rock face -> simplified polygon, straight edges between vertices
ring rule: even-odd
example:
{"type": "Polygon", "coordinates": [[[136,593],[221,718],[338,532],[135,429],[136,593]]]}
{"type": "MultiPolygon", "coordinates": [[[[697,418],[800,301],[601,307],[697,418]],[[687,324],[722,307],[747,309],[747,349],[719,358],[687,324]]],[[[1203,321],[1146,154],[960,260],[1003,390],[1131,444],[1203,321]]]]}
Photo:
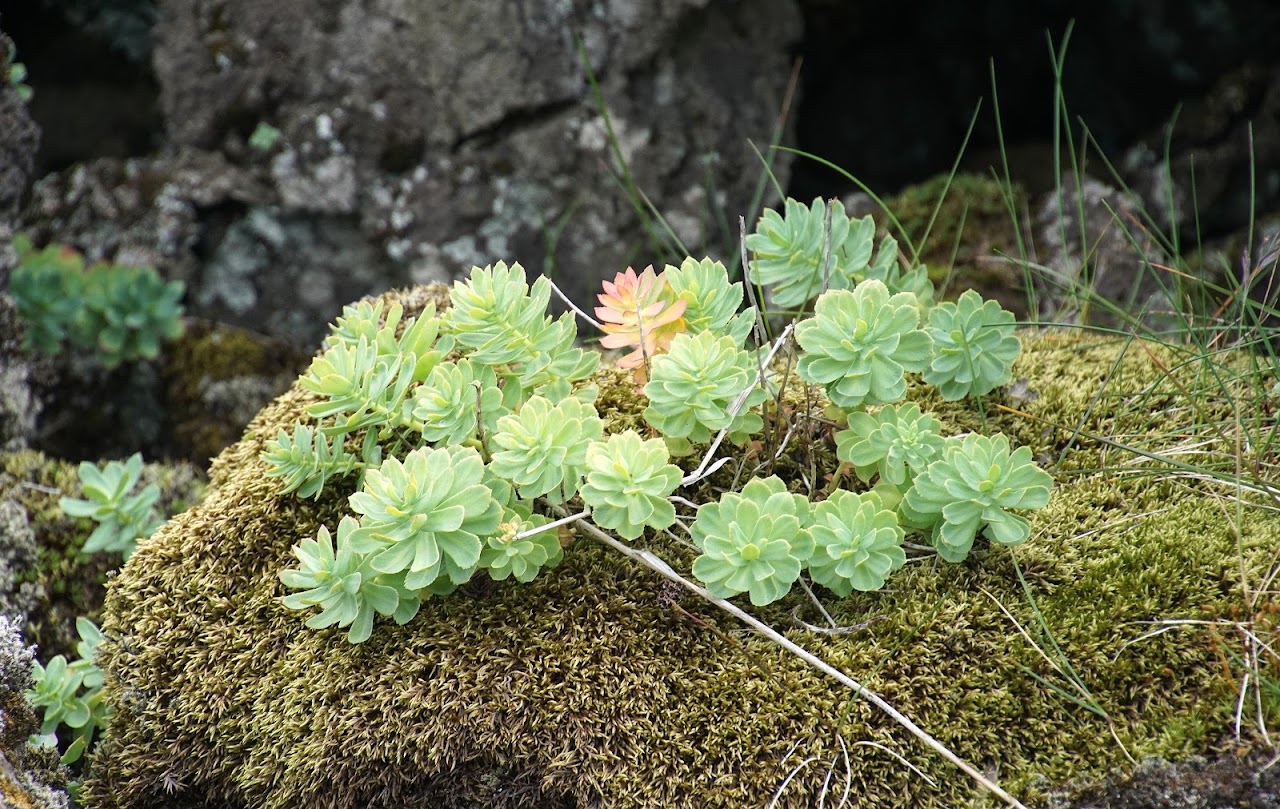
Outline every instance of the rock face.
{"type": "MultiPolygon", "coordinates": [[[[737,215],[748,215],[762,168],[751,144],[764,151],[773,140],[791,66],[786,50],[800,37],[800,15],[792,0],[725,4],[694,0],[590,3],[549,1],[489,3],[390,0],[344,5],[308,0],[268,4],[236,0],[217,4],[162,3],[154,32],[154,63],[170,145],[162,154],[77,169],[42,186],[27,221],[44,236],[74,242],[91,258],[115,258],[129,241],[143,244],[166,275],[187,280],[195,312],[313,345],[343,302],[409,282],[444,281],[504,257],[553,274],[575,300],[631,263],[648,264],[678,257],[666,229],[645,224],[647,198],[691,253],[713,252],[728,260],[737,215]],[[598,80],[599,100],[588,82],[584,59],[598,80]]],[[[787,160],[780,156],[773,169],[785,185],[787,160]]]]}
{"type": "MultiPolygon", "coordinates": [[[[580,538],[559,566],[526,585],[475,581],[448,597],[433,599],[404,627],[380,621],[368,642],[352,647],[339,630],[313,631],[282,605],[279,571],[294,564],[290,546],[345,513],[347,491],[335,481],[317,502],[277,496],[259,455],[269,438],[301,417],[310,396],[297,385],[258,415],[244,439],[215,461],[206,502],[166,524],[109,585],[102,661],[117,715],[86,790],[92,806],[740,807],[816,805],[825,780],[850,785],[859,806],[954,806],[974,797],[972,784],[841,688],[692,598],[681,603],[661,580],[610,551],[580,538]],[[874,747],[840,753],[859,742],[874,742],[908,758],[936,783],[935,787],[874,747]]],[[[1227,619],[1240,604],[1239,577],[1261,575],[1280,539],[1280,519],[1262,509],[1247,509],[1228,527],[1219,496],[1192,480],[1163,475],[1115,476],[1088,435],[1121,433],[1153,453],[1182,433],[1165,423],[1152,435],[1148,413],[1189,414],[1169,349],[1046,336],[1027,340],[1007,402],[1019,411],[987,408],[986,421],[1064,472],[1049,507],[1032,515],[1032,541],[1015,551],[991,550],[961,565],[915,563],[896,573],[886,592],[823,600],[841,625],[872,623],[851,635],[816,635],[791,622],[810,606],[798,593],[758,614],[831,663],[860,679],[958,753],[1030,800],[1052,785],[1126,766],[1110,729],[1136,759],[1211,751],[1231,732],[1239,672],[1223,672],[1223,636],[1188,629],[1135,640],[1150,628],[1132,623],[1167,618],[1227,619]],[[1058,696],[1071,685],[1029,645],[1048,630],[1110,724],[1058,696]],[[1097,407],[1097,390],[1116,379],[1146,402],[1137,408],[1097,407]]],[[[948,433],[985,428],[980,415],[918,389],[912,395],[940,415],[948,433]]],[[[670,539],[651,537],[643,544],[685,570],[691,554],[670,539]]],[[[1229,403],[1201,391],[1197,418],[1227,417],[1229,403]]],[[[601,372],[602,399],[616,400],[622,375],[601,372]]]]}

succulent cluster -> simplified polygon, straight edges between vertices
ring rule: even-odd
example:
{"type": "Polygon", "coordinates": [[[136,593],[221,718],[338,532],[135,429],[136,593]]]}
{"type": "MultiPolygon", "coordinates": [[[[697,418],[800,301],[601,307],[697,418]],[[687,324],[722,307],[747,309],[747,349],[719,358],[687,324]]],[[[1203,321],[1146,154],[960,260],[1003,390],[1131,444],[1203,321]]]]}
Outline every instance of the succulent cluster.
{"type": "Polygon", "coordinates": [[[60,741],[65,744],[62,763],[69,764],[79,759],[91,744],[96,731],[107,727],[113,711],[103,694],[104,674],[94,661],[94,652],[104,637],[99,628],[85,617],[76,619],[77,632],[80,639],[77,644],[77,659],[69,663],[63,655],[57,655],[44,665],[33,661],[32,672],[33,688],[25,694],[32,706],[41,712],[42,720],[39,735],[32,738],[37,745],[57,748],[60,741]],[[59,728],[64,727],[71,733],[59,740],[59,728]]]}
{"type": "Polygon", "coordinates": [[[79,253],[66,246],[51,245],[37,251],[25,237],[18,236],[14,243],[20,262],[11,274],[9,289],[25,325],[23,346],[49,353],[58,352],[67,340],[76,346],[94,352],[107,367],[139,359],[152,359],[158,355],[161,340],[177,338],[182,332],[184,285],[179,281],[164,282],[152,268],[119,266],[100,262],[86,269],[79,253]]]}
{"type": "Polygon", "coordinates": [[[849,218],[838,204],[805,206],[788,199],[784,214],[768,212],[749,239],[751,280],[770,285],[774,303],[813,311],[795,326],[799,377],[821,387],[848,427],[836,434],[836,453],[871,492],[837,489],[816,505],[775,476],[754,479],[700,506],[688,527],[676,513],[684,471],[670,459],[708,445],[707,464],[723,436],[742,444],[765,427],[760,410],[780,372],[749,339],[759,319],[722,263],[691,258],[660,272],[627,270],[604,284],[597,309],[605,348],[631,349],[618,363],[643,381],[644,419],[657,435],[611,429],[594,407],[596,355],[577,347],[574,318],[546,315],[552,284],[542,277],[529,284],[519,264],[478,268],[451,289],[450,308],[439,317],[431,307],[404,323],[400,306],[349,306],[301,383],[316,398],[305,409],[312,422],[281,433],[261,455],[284,490],[314,497],[331,481],[359,474],[335,540],[326,526],[294,548],[300,567],[282,573],[287,608],[317,610],[307,625],[345,627],[352,643],[368,638],[379,615],[407,622],[425,597],[447,594],[482,570],[493,580],[529,581],[563,557],[562,516],[569,522],[585,519],[629,541],[678,525],[700,550],[691,571],[714,597],[746,595],[760,606],[784,597],[803,574],[838,595],[878,589],[906,560],[903,545],[908,530],[926,535],[946,561],[965,559],[980,531],[997,543],[1014,544],[1029,536],[1029,522],[1017,513],[1046,503],[1052,480],[1003,437],[944,438],[939,420],[902,401],[915,374],[950,398],[985,394],[1008,382],[1018,347],[1010,314],[967,293],[958,302],[935,305],[925,269],[904,263],[891,237],[876,246],[873,220],[849,218]]]}

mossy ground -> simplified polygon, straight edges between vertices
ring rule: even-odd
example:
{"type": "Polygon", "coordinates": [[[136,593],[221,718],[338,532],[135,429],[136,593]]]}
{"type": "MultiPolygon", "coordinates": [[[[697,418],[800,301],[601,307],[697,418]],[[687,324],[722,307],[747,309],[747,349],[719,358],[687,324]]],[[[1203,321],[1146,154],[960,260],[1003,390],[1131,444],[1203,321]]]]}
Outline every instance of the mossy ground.
{"type": "MultiPolygon", "coordinates": [[[[33,533],[36,561],[33,568],[14,571],[19,583],[30,582],[38,600],[30,609],[23,630],[25,642],[38,646],[40,659],[46,661],[58,653],[73,657],[76,640],[75,618],[82,615],[96,621],[100,619],[107,575],[121,565],[120,555],[111,553],[83,554],[82,548],[93,526],[91,520],[67,517],[58,506],[61,496],[82,497],[77,465],[30,450],[0,454],[0,501],[13,501],[22,508],[33,533]]],[[[162,490],[157,506],[166,514],[182,510],[198,500],[202,489],[201,475],[187,463],[167,466],[147,465],[140,486],[155,482],[162,490]]]]}
{"type": "MultiPolygon", "coordinates": [[[[406,627],[380,621],[368,643],[352,647],[338,630],[313,631],[280,603],[279,570],[295,565],[290,546],[344,514],[346,490],[339,481],[317,502],[277,496],[258,455],[268,439],[301,416],[309,396],[296,386],[258,415],[244,439],[214,461],[208,500],[168,523],[109,586],[103,661],[117,718],[96,757],[87,796],[90,807],[253,806],[741,807],[766,805],[795,767],[777,806],[813,807],[828,776],[838,795],[848,778],[859,807],[938,807],[987,802],[970,781],[849,692],[693,597],[680,598],[662,579],[586,539],[578,539],[560,566],[528,584],[479,582],[428,603],[406,627]],[[930,783],[864,741],[904,755],[934,781],[930,783]]],[[[921,560],[896,573],[883,593],[821,598],[840,624],[871,623],[850,635],[819,636],[792,620],[818,621],[801,593],[755,613],[885,698],[956,752],[1029,801],[1049,786],[1130,767],[1126,756],[1175,758],[1217,749],[1231,735],[1239,676],[1233,630],[1189,627],[1138,640],[1159,619],[1230,619],[1240,613],[1242,579],[1257,583],[1280,543],[1280,517],[1264,508],[1235,507],[1243,492],[1206,483],[1091,438],[1099,435],[1151,452],[1232,425],[1231,395],[1248,382],[1227,372],[1248,362],[1220,356],[1216,375],[1163,346],[1046,336],[1027,339],[1010,391],[985,399],[982,414],[967,403],[944,404],[920,387],[911,396],[937,410],[950,430],[1002,429],[1060,472],[1050,506],[1032,515],[1032,540],[1018,549],[983,548],[960,566],[921,560]],[[1089,710],[1062,694],[1081,695],[1032,646],[1052,651],[1055,642],[1088,692],[1089,710]]],[[[794,432],[780,469],[797,487],[820,486],[831,470],[828,425],[811,420],[794,432]]],[[[606,414],[635,397],[628,377],[611,371],[601,375],[606,414]]],[[[666,537],[648,537],[644,545],[686,570],[692,553],[666,537]]],[[[822,408],[798,387],[783,399],[793,421],[822,408]]]]}

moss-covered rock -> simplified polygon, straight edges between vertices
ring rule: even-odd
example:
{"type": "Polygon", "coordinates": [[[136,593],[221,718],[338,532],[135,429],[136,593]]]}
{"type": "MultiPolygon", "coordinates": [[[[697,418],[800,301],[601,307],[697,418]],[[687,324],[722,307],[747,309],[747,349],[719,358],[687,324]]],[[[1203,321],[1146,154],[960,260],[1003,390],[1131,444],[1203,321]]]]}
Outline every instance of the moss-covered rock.
{"type": "MultiPolygon", "coordinates": [[[[405,627],[379,621],[369,641],[352,647],[338,628],[315,632],[281,604],[280,570],[293,565],[292,544],[339,520],[353,481],[332,483],[318,502],[278,496],[259,456],[267,441],[300,417],[311,396],[296,385],[257,415],[244,438],[214,461],[207,501],[174,519],[138,550],[109,588],[101,656],[117,714],[85,793],[91,807],[222,806],[732,807],[816,805],[827,778],[842,791],[847,777],[859,807],[956,806],[978,796],[974,784],[847,690],[655,575],[587,539],[578,539],[560,566],[529,583],[475,581],[449,597],[431,599],[405,627]],[[911,759],[931,784],[883,750],[911,759]]],[[[792,619],[813,617],[801,593],[756,612],[796,641],[866,684],[960,755],[1029,800],[1047,786],[1128,767],[1126,756],[1178,758],[1215,749],[1231,734],[1239,675],[1238,635],[1227,629],[1186,627],[1145,637],[1160,619],[1234,619],[1244,601],[1240,581],[1258,582],[1280,542],[1280,516],[1246,504],[1248,492],[1199,480],[1184,469],[1116,446],[1155,454],[1228,434],[1243,415],[1229,401],[1246,390],[1246,357],[1218,357],[1212,367],[1166,346],[1028,336],[1011,388],[975,409],[915,388],[910,395],[938,412],[948,430],[1002,429],[1055,467],[1060,485],[1048,507],[1032,515],[1032,541],[1018,549],[988,548],[958,566],[919,560],[895,574],[885,592],[823,599],[839,624],[868,626],[846,635],[817,635],[792,619]]],[[[795,423],[779,474],[818,484],[832,473],[829,424],[799,418],[824,404],[812,391],[792,387],[778,409],[795,423]]],[[[627,375],[601,372],[606,416],[635,398],[627,375]]],[[[660,535],[644,544],[682,570],[692,561],[688,549],[660,535]]],[[[775,451],[763,438],[745,472],[775,451]]]]}

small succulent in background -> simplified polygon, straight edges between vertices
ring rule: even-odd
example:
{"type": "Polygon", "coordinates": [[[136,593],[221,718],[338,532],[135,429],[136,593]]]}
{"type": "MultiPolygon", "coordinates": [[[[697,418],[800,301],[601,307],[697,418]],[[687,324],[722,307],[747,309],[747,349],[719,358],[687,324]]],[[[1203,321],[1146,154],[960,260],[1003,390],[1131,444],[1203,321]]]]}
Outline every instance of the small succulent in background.
{"type": "Polygon", "coordinates": [[[1014,315],[1000,307],[997,302],[983,299],[975,290],[967,290],[956,302],[939,304],[930,311],[926,330],[934,342],[935,356],[922,374],[926,382],[939,388],[945,400],[958,400],[970,395],[983,395],[1012,380],[1012,366],[1020,351],[1020,343],[1014,332],[1014,315]]]}
{"type": "Polygon", "coordinates": [[[603,423],[590,405],[575,398],[567,398],[554,405],[546,398],[535,396],[524,403],[518,413],[500,418],[491,443],[495,450],[489,466],[493,473],[509,481],[517,487],[522,498],[546,497],[550,503],[560,503],[574,496],[586,467],[586,455],[589,444],[601,436],[603,423]]]}
{"type": "Polygon", "coordinates": [[[813,298],[827,290],[848,290],[862,277],[872,257],[876,227],[872,218],[851,219],[839,200],[831,200],[829,268],[825,268],[827,207],[820,198],[807,207],[794,199],[787,198],[782,215],[771,209],[764,210],[755,232],[746,237],[746,247],[754,255],[748,268],[751,282],[771,287],[774,305],[783,309],[800,310],[813,298]]]}
{"type": "Polygon", "coordinates": [[[69,764],[79,759],[91,744],[96,731],[107,726],[114,712],[102,693],[105,675],[94,661],[94,654],[103,637],[99,628],[87,618],[77,617],[76,628],[80,639],[77,644],[78,659],[68,663],[63,655],[55,656],[45,667],[32,660],[32,676],[33,688],[27,691],[26,696],[31,705],[42,713],[42,722],[39,735],[32,737],[32,742],[38,745],[53,747],[58,745],[58,728],[65,725],[71,732],[71,740],[61,758],[62,763],[69,764]]]}
{"type": "Polygon", "coordinates": [[[347,516],[339,524],[336,550],[328,527],[320,526],[315,539],[305,539],[292,549],[300,564],[298,568],[281,571],[280,578],[285,587],[303,591],[282,597],[282,603],[290,609],[305,610],[320,606],[321,611],[307,620],[307,627],[318,629],[334,625],[349,627],[347,637],[350,643],[361,643],[370,636],[375,613],[393,617],[401,625],[415,615],[420,603],[417,594],[403,587],[402,582],[394,577],[381,575],[370,566],[367,559],[354,551],[350,538],[359,525],[355,518],[347,516]]]}
{"type": "Polygon", "coordinates": [[[812,579],[841,596],[848,596],[853,590],[872,591],[880,589],[889,574],[905,564],[905,554],[902,549],[904,534],[893,511],[885,507],[877,495],[871,493],[857,494],[844,490],[835,490],[828,499],[815,507],[810,533],[816,546],[808,564],[812,579]]]}
{"type": "Polygon", "coordinates": [[[80,345],[94,345],[105,366],[112,367],[122,362],[157,357],[161,339],[174,339],[183,333],[182,321],[184,285],[178,281],[165,282],[151,267],[133,267],[99,264],[89,268],[84,282],[83,309],[73,325],[71,334],[80,345]]]}
{"type": "Polygon", "coordinates": [[[277,144],[282,137],[282,133],[279,129],[264,121],[260,121],[247,140],[248,145],[255,150],[262,152],[268,152],[277,144]]]}
{"type": "Polygon", "coordinates": [[[683,476],[679,467],[668,463],[669,455],[667,447],[661,439],[644,440],[635,432],[630,430],[610,436],[603,442],[592,442],[587,451],[587,476],[581,491],[582,500],[590,507],[593,521],[602,528],[614,531],[623,538],[634,539],[640,536],[646,527],[666,528],[675,521],[675,510],[667,498],[679,484],[683,476]]]}
{"type": "Polygon", "coordinates": [[[79,253],[67,246],[51,245],[37,251],[25,236],[19,235],[13,240],[19,263],[10,274],[9,289],[24,325],[22,347],[52,354],[60,350],[69,330],[83,308],[83,262],[79,253]]]}
{"type": "Polygon", "coordinates": [[[853,291],[832,291],[821,296],[815,305],[814,316],[799,323],[795,331],[797,341],[805,352],[796,368],[802,379],[823,386],[833,404],[844,409],[855,409],[866,405],[895,403],[904,397],[906,389],[905,373],[923,371],[930,359],[931,341],[928,335],[918,329],[919,311],[913,295],[903,292],[891,296],[885,285],[876,279],[860,283],[853,291]]]}
{"type": "Polygon", "coordinates": [[[753,306],[739,312],[744,296],[742,282],[730,283],[727,270],[721,262],[705,258],[699,261],[687,257],[679,267],[667,266],[663,272],[677,299],[686,303],[683,317],[689,334],[694,335],[706,331],[731,336],[740,348],[749,336],[756,319],[756,311],[753,306]]]}
{"type": "Polygon", "coordinates": [[[616,362],[619,368],[636,369],[637,381],[643,382],[645,377],[645,363],[666,350],[676,335],[685,331],[686,324],[683,318],[688,302],[677,298],[664,273],[656,274],[650,265],[638,275],[631,267],[611,281],[603,281],[604,292],[597,295],[600,305],[595,310],[596,317],[602,322],[601,328],[607,334],[599,342],[603,349],[635,348],[616,362]]]}
{"type": "Polygon", "coordinates": [[[751,410],[766,399],[767,393],[755,384],[758,368],[750,353],[738,347],[733,338],[706,331],[693,336],[681,335],[674,340],[667,354],[657,357],[653,362],[651,379],[644,390],[650,401],[643,413],[645,420],[669,438],[701,443],[710,441],[713,434],[727,428],[730,440],[740,442],[764,426],[761,417],[751,410]]]}
{"type": "Polygon", "coordinates": [[[483,483],[484,466],[477,450],[467,447],[446,447],[437,449],[420,448],[407,453],[403,462],[394,457],[385,459],[379,468],[367,470],[361,490],[349,498],[351,508],[360,515],[359,527],[351,532],[350,541],[354,552],[367,556],[370,567],[377,572],[392,575],[406,573],[404,584],[409,590],[423,589],[445,575],[455,584],[465,583],[477,569],[482,538],[495,532],[502,511],[489,487],[483,483]]]}
{"type": "Polygon", "coordinates": [[[789,493],[780,477],[751,479],[739,492],[725,492],[718,502],[701,505],[690,529],[695,544],[704,552],[694,560],[693,573],[712,595],[725,599],[747,591],[753,604],[760,606],[771,603],[783,597],[799,577],[802,567],[813,555],[814,541],[807,528],[810,504],[803,496],[789,493]]]}
{"type": "Polygon", "coordinates": [[[899,406],[884,406],[874,416],[864,412],[851,413],[848,418],[848,429],[836,434],[838,458],[853,465],[856,475],[864,482],[869,482],[876,473],[885,481],[899,487],[908,486],[915,475],[922,473],[931,461],[940,456],[945,444],[939,420],[921,411],[917,403],[912,402],[899,406]]]}
{"type": "Polygon", "coordinates": [[[913,523],[932,527],[931,539],[941,557],[950,562],[961,562],[968,554],[979,530],[992,541],[1007,545],[1022,544],[1029,536],[1030,528],[1027,520],[1011,511],[1042,508],[1048,502],[1053,480],[1033,462],[1030,448],[1024,447],[1012,451],[1005,435],[988,436],[970,434],[960,438],[948,439],[942,458],[932,462],[923,474],[917,477],[902,503],[903,515],[913,523]]]}
{"type": "Polygon", "coordinates": [[[142,467],[141,453],[136,453],[125,462],[111,461],[100,469],[87,461],[80,464],[78,471],[85,499],[62,497],[59,502],[60,509],[70,516],[93,518],[98,524],[83,546],[84,553],[119,552],[127,559],[136,547],[137,539],[149,536],[163,522],[154,509],[160,493],[157,484],[150,484],[137,493],[133,491],[140,478],[142,467]]]}

